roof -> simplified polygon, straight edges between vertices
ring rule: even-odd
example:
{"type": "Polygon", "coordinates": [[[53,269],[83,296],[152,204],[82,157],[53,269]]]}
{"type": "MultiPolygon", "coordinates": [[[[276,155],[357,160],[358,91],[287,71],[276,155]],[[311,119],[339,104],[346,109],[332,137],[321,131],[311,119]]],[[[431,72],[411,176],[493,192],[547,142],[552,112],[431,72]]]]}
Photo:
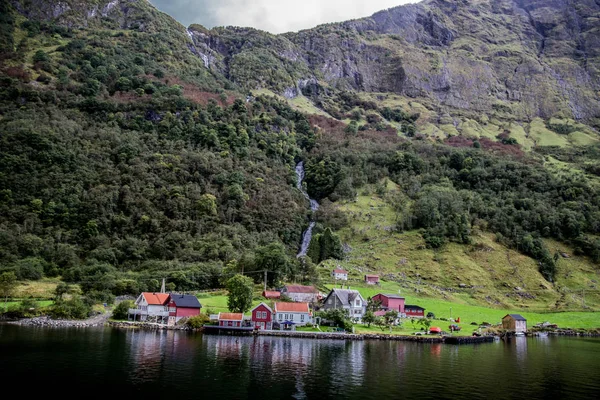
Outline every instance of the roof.
{"type": "Polygon", "coordinates": [[[142,295],[145,299],[149,306],[150,305],[164,305],[166,304],[168,300],[170,295],[166,293],[147,292],[143,292],[142,295]]]}
{"type": "Polygon", "coordinates": [[[349,273],[345,270],[341,269],[335,269],[334,268],[333,273],[343,274],[347,274],[349,273]]]}
{"type": "Polygon", "coordinates": [[[394,294],[386,294],[380,293],[377,295],[379,295],[392,299],[404,299],[404,297],[394,294]]]}
{"type": "Polygon", "coordinates": [[[300,303],[280,302],[276,302],[274,305],[275,312],[288,312],[305,313],[309,313],[309,307],[308,303],[300,303]]]}
{"type": "Polygon", "coordinates": [[[360,296],[360,297],[364,302],[364,299],[357,290],[341,289],[333,288],[327,297],[331,296],[332,294],[336,295],[342,304],[344,306],[348,305],[349,306],[351,302],[353,302],[356,298],[360,296]]]}
{"type": "Polygon", "coordinates": [[[366,273],[365,278],[375,278],[379,279],[379,276],[377,275],[371,275],[367,274],[366,273]]]}
{"type": "Polygon", "coordinates": [[[263,291],[263,297],[268,298],[280,298],[281,294],[279,291],[263,291]]]}
{"type": "Polygon", "coordinates": [[[202,307],[197,297],[192,295],[175,294],[171,294],[171,299],[177,307],[194,308],[200,308],[202,307]]]}
{"type": "Polygon", "coordinates": [[[405,305],[405,309],[410,308],[414,308],[418,309],[425,310],[425,308],[415,305],[405,305]]]}
{"type": "Polygon", "coordinates": [[[292,285],[288,285],[283,288],[285,288],[287,292],[294,293],[318,293],[318,291],[313,287],[315,286],[292,285]]]}
{"type": "Polygon", "coordinates": [[[244,315],[241,313],[219,313],[218,315],[218,319],[221,320],[228,320],[239,321],[243,320],[244,315]]]}
{"type": "Polygon", "coordinates": [[[515,320],[522,321],[526,321],[526,319],[522,316],[519,314],[507,314],[503,319],[507,317],[508,316],[512,317],[515,320]]]}
{"type": "Polygon", "coordinates": [[[260,304],[259,304],[251,310],[251,312],[255,310],[261,306],[263,306],[267,308],[271,313],[272,311],[272,309],[266,304],[261,302],[260,304]]]}

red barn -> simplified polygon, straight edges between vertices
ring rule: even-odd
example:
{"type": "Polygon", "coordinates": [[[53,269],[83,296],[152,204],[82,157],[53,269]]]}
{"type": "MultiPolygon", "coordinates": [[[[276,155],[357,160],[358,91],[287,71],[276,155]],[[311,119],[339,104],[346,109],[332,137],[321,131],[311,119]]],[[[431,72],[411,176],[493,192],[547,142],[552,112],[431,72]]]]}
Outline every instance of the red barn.
{"type": "Polygon", "coordinates": [[[169,304],[168,302],[170,324],[179,321],[181,318],[186,317],[196,316],[200,314],[201,305],[198,299],[194,295],[171,294],[169,304]]]}
{"type": "Polygon", "coordinates": [[[425,309],[419,306],[413,305],[405,305],[404,307],[405,313],[407,317],[418,317],[423,318],[424,316],[424,311],[425,309]]]}
{"type": "Polygon", "coordinates": [[[263,330],[272,330],[272,318],[273,316],[272,309],[264,303],[261,303],[251,310],[252,315],[251,320],[253,325],[256,329],[263,330]]]}
{"type": "Polygon", "coordinates": [[[392,294],[380,294],[382,293],[376,295],[371,298],[375,301],[381,302],[381,309],[385,311],[393,310],[401,313],[405,313],[405,298],[398,295],[392,294]]]}
{"type": "Polygon", "coordinates": [[[365,282],[368,284],[379,284],[379,276],[377,275],[365,275],[365,282]]]}

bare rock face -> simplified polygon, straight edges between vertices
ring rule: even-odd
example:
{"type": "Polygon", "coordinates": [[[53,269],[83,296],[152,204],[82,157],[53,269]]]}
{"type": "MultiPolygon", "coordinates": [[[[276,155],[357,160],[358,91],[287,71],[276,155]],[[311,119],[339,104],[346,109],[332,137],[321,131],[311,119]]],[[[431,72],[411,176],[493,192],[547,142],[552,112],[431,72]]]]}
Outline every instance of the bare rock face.
{"type": "MultiPolygon", "coordinates": [[[[179,43],[202,60],[203,66],[216,76],[225,78],[243,89],[267,88],[292,99],[302,93],[322,93],[328,90],[350,90],[372,92],[389,92],[426,101],[441,108],[486,113],[496,107],[507,109],[515,119],[527,120],[557,116],[587,121],[600,120],[600,5],[597,0],[426,0],[420,3],[391,8],[362,19],[320,26],[299,32],[274,35],[256,29],[233,27],[206,29],[198,25],[180,29],[179,43]]],[[[52,1],[32,0],[28,2],[12,0],[13,5],[26,16],[53,20],[72,26],[93,24],[100,20],[111,20],[120,28],[161,31],[160,24],[153,24],[153,20],[169,18],[151,7],[145,0],[107,0],[99,1],[70,0],[52,1]]]]}

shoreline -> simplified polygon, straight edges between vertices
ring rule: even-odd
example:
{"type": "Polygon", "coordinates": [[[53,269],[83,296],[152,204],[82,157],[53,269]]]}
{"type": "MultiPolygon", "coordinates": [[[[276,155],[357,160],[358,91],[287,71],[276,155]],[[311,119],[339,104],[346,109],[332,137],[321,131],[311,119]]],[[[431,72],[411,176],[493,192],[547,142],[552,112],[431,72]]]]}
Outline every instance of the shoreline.
{"type": "MultiPolygon", "coordinates": [[[[185,326],[168,326],[160,324],[128,321],[110,321],[108,315],[104,314],[85,320],[55,320],[46,316],[9,321],[9,320],[0,321],[2,323],[24,326],[48,327],[50,328],[61,327],[85,328],[106,326],[117,329],[171,330],[192,332],[210,335],[253,336],[262,336],[298,338],[324,340],[346,340],[350,341],[371,340],[406,341],[424,343],[467,344],[489,343],[508,338],[514,338],[514,335],[458,336],[440,336],[428,337],[424,336],[394,335],[382,333],[363,333],[359,334],[347,333],[323,332],[275,331],[251,331],[247,332],[225,331],[209,332],[203,328],[196,329],[185,326]]],[[[590,332],[582,332],[575,330],[560,330],[558,331],[531,331],[526,333],[525,337],[563,336],[580,337],[600,337],[600,333],[590,332]]]]}

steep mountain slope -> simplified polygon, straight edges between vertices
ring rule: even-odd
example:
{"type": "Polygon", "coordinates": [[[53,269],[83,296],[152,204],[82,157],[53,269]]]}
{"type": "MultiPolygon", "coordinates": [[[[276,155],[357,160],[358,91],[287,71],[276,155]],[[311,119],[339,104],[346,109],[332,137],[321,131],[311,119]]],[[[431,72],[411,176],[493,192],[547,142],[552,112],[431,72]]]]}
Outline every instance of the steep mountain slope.
{"type": "Polygon", "coordinates": [[[445,110],[464,110],[471,115],[486,112],[525,121],[538,117],[546,119],[553,117],[571,118],[596,123],[600,113],[598,91],[600,75],[599,69],[600,5],[592,0],[579,1],[489,0],[430,0],[386,10],[364,19],[320,26],[309,30],[277,36],[249,29],[219,28],[207,31],[196,26],[190,27],[195,41],[213,61],[213,68],[224,73],[231,79],[248,88],[268,87],[289,97],[326,92],[330,87],[371,92],[391,92],[426,101],[445,110]],[[270,65],[268,69],[257,68],[253,62],[270,65]],[[248,68],[252,71],[251,80],[244,74],[248,68]],[[274,72],[278,78],[274,84],[270,77],[274,72]]]}
{"type": "MultiPolygon", "coordinates": [[[[332,257],[347,263],[355,273],[367,270],[389,274],[391,279],[416,273],[415,265],[399,263],[402,258],[421,258],[434,285],[445,289],[459,283],[476,287],[502,279],[512,286],[520,284],[510,277],[511,266],[501,257],[492,257],[484,269],[476,251],[480,243],[522,261],[527,289],[544,291],[537,303],[559,300],[564,288],[594,290],[600,251],[600,196],[598,190],[598,135],[593,126],[598,115],[597,4],[593,2],[433,1],[383,11],[368,18],[282,35],[235,27],[207,29],[197,25],[185,28],[143,0],[16,1],[0,3],[0,74],[0,271],[14,271],[22,280],[61,275],[63,280],[80,283],[85,292],[97,297],[158,289],[158,277],[166,277],[172,289],[193,290],[223,285],[225,277],[242,270],[259,280],[267,269],[270,286],[284,280],[317,281],[317,264],[332,257]],[[301,160],[305,162],[307,192],[322,203],[315,232],[326,238],[311,247],[312,258],[294,258],[310,214],[308,202],[295,186],[294,166],[301,160]],[[376,213],[352,221],[353,204],[361,204],[370,190],[386,202],[384,227],[374,227],[375,238],[356,229],[376,213]],[[567,243],[580,259],[565,274],[556,242],[567,243]],[[387,247],[396,240],[405,240],[411,246],[387,247]],[[364,246],[380,243],[377,256],[364,246]],[[394,190],[386,191],[385,180],[393,183],[394,190]],[[463,250],[465,263],[456,265],[463,250]]],[[[500,288],[490,286],[473,295],[480,302],[500,288]]]]}

